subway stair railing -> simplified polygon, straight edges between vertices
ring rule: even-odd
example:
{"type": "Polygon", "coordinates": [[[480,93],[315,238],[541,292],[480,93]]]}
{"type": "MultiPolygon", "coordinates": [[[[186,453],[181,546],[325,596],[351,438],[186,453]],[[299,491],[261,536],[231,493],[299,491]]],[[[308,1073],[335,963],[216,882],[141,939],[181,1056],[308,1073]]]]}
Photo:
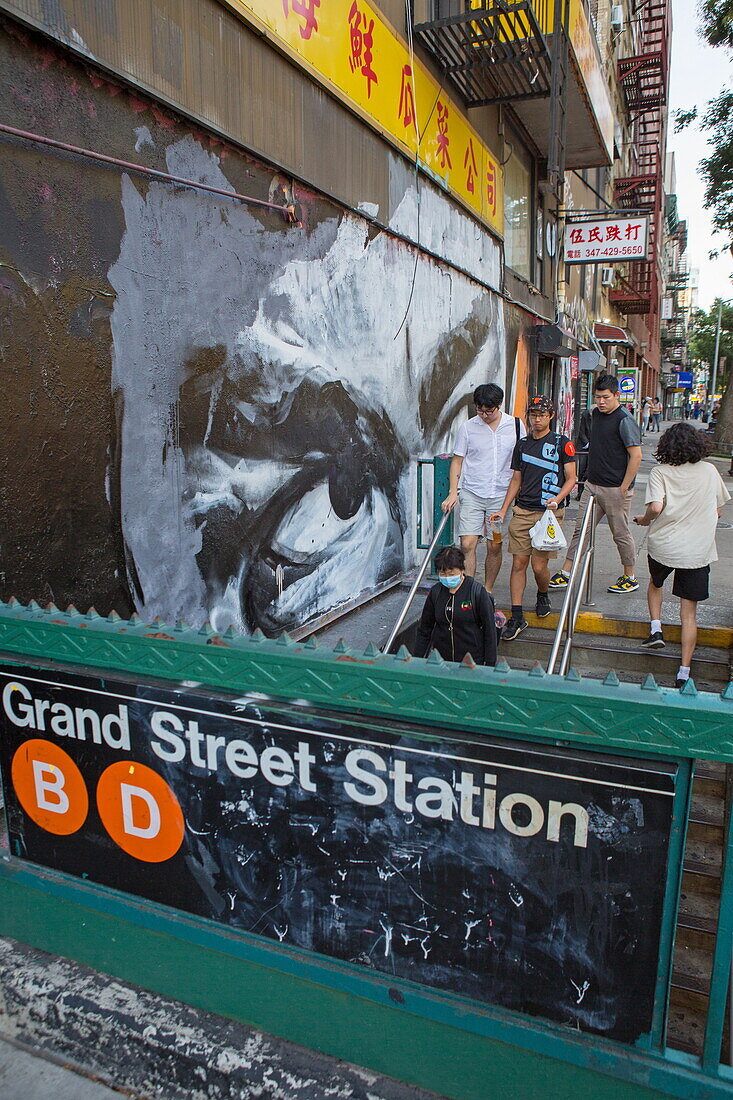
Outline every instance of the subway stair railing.
{"type": "Polygon", "coordinates": [[[549,675],[554,672],[564,632],[565,636],[565,643],[558,671],[560,675],[565,675],[569,672],[575,628],[581,604],[581,596],[585,593],[585,603],[589,606],[592,600],[593,576],[593,563],[595,544],[595,525],[597,504],[594,497],[590,496],[581,527],[576,552],[560,612],[547,668],[549,675]]]}

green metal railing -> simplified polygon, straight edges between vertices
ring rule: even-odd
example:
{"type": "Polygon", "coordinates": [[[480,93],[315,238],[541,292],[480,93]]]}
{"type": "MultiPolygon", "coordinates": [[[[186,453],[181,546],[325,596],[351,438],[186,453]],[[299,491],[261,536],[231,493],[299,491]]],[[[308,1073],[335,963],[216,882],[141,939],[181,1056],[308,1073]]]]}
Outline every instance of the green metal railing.
{"type": "Polygon", "coordinates": [[[200,689],[264,695],[280,700],[305,700],[329,709],[478,735],[489,733],[505,738],[672,761],[678,765],[681,791],[672,827],[652,1029],[642,1050],[449,995],[276,945],[63,875],[38,869],[8,854],[0,864],[0,932],[208,1009],[240,1018],[269,1031],[462,1100],[485,1100],[490,1081],[517,1097],[562,1097],[580,1092],[612,1099],[663,1096],[720,1098],[732,1095],[733,1075],[720,1061],[733,940],[733,833],[727,825],[721,899],[703,1054],[699,1058],[668,1048],[664,1037],[691,776],[696,758],[733,764],[733,684],[718,695],[697,691],[692,680],[681,692],[660,688],[650,675],[641,686],[620,683],[612,670],[604,681],[546,675],[538,664],[528,672],[511,670],[503,659],[495,668],[412,658],[404,647],[395,655],[383,654],[370,642],[363,652],[296,643],[286,635],[275,641],[202,627],[108,616],[0,602],[0,651],[6,663],[124,673],[165,683],[195,680],[200,689]]]}
{"type": "MultiPolygon", "coordinates": [[[[425,525],[424,504],[423,497],[424,491],[423,467],[430,467],[432,471],[432,519],[431,532],[436,532],[442,523],[443,517],[441,503],[447,496],[450,490],[450,467],[452,458],[452,454],[440,454],[431,459],[422,459],[417,461],[417,481],[416,544],[418,549],[426,550],[430,548],[433,536],[426,541],[424,530],[425,525]]],[[[452,545],[454,541],[454,522],[452,512],[440,535],[438,547],[452,545]]]]}

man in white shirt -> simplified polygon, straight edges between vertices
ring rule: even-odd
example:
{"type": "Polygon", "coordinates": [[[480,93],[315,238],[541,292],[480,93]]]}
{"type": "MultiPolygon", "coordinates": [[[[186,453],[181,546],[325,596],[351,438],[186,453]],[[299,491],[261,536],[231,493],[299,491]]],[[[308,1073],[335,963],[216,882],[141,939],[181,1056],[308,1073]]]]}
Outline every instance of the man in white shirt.
{"type": "Polygon", "coordinates": [[[516,442],[526,435],[525,425],[520,420],[501,411],[505,393],[497,384],[490,383],[478,386],[473,395],[477,415],[461,425],[456,436],[450,470],[450,493],[442,503],[443,512],[450,512],[459,500],[458,488],[460,479],[460,507],[457,531],[465,558],[465,574],[474,576],[476,568],[476,549],[481,536],[487,537],[487,553],[485,565],[485,586],[491,593],[501,565],[503,540],[501,526],[489,522],[490,515],[500,511],[512,476],[511,461],[516,442]]]}

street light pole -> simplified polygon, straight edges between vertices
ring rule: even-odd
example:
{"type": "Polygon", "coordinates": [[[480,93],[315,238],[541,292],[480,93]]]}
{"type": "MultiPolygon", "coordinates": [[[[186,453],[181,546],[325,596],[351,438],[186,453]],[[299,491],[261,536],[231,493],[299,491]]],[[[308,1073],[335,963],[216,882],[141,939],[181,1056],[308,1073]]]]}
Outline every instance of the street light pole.
{"type": "Polygon", "coordinates": [[[712,376],[712,382],[709,411],[711,416],[715,401],[715,395],[717,380],[717,376],[721,327],[722,310],[723,300],[719,298],[719,304],[716,333],[714,357],[712,376]]]}

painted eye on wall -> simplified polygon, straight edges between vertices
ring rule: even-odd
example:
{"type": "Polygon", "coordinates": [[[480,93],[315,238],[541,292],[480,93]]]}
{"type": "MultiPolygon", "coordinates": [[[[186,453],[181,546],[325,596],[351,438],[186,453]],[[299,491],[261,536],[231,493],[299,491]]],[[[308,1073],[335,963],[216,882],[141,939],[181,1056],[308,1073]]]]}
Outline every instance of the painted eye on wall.
{"type": "Polygon", "coordinates": [[[296,561],[304,555],[320,555],[336,544],[358,523],[366,521],[369,507],[365,500],[366,489],[359,494],[349,490],[343,479],[336,482],[336,493],[332,487],[332,478],[327,482],[322,482],[303,496],[283,518],[274,535],[272,543],[284,556],[296,561]],[[334,495],[342,507],[337,506],[334,495]]]}
{"type": "Polygon", "coordinates": [[[361,506],[368,491],[369,485],[369,476],[362,456],[357,456],[352,461],[339,465],[330,472],[328,484],[329,496],[335,512],[341,519],[346,520],[354,516],[361,506]]]}
{"type": "Polygon", "coordinates": [[[251,628],[260,627],[266,634],[275,635],[303,620],[303,608],[323,613],[401,571],[402,535],[386,493],[367,487],[355,512],[344,520],[338,515],[332,500],[329,480],[323,480],[307,492],[286,511],[267,543],[258,547],[242,580],[241,598],[246,619],[251,628]]]}

